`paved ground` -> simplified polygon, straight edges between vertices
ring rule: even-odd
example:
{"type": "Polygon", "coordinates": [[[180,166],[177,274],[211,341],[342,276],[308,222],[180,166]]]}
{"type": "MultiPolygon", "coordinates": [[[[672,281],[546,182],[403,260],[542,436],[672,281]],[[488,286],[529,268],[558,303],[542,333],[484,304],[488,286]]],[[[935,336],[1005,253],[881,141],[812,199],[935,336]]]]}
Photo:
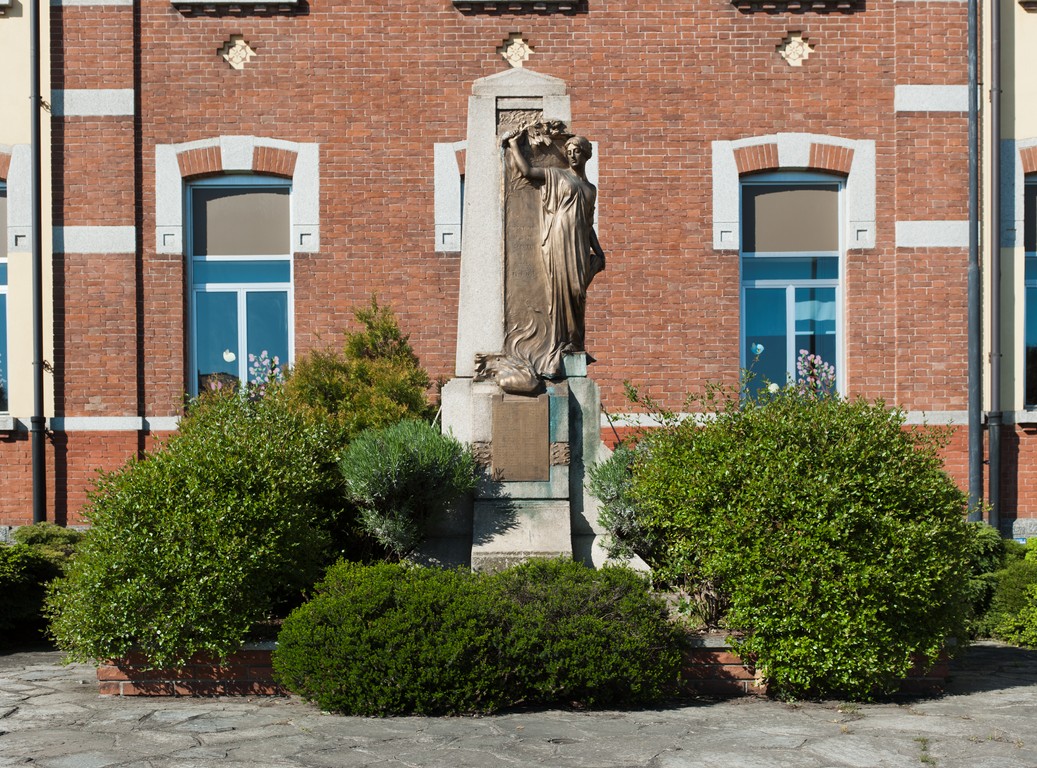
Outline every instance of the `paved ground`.
{"type": "Polygon", "coordinates": [[[702,702],[655,710],[589,713],[554,711],[475,718],[349,718],[325,714],[295,698],[138,699],[97,696],[92,666],[61,666],[58,653],[41,651],[0,655],[0,766],[29,764],[43,768],[242,766],[350,767],[354,766],[480,768],[548,766],[591,768],[767,768],[789,766],[799,768],[1037,768],[1037,653],[986,643],[972,647],[955,666],[955,676],[947,696],[878,705],[851,705],[834,702],[791,705],[757,700],[702,702]]]}

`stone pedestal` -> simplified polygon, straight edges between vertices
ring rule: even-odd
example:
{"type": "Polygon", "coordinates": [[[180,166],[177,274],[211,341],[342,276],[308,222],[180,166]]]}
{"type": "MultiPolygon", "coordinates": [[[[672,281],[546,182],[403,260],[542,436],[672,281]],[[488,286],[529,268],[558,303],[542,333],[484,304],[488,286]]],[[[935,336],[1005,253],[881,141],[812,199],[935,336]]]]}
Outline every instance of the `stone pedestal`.
{"type": "Polygon", "coordinates": [[[600,438],[600,398],[597,385],[587,377],[584,353],[566,359],[567,370],[585,374],[546,384],[546,393],[535,397],[505,395],[494,383],[455,377],[443,390],[443,429],[473,447],[480,465],[481,478],[475,494],[448,520],[438,521],[426,550],[427,559],[448,564],[469,564],[476,570],[492,570],[533,557],[571,556],[590,565],[599,565],[606,559],[600,546],[597,501],[585,492],[586,467],[607,457],[609,451],[600,438]]]}
{"type": "MultiPolygon", "coordinates": [[[[523,69],[513,69],[475,81],[469,103],[465,189],[455,377],[442,390],[442,429],[474,448],[483,475],[475,494],[442,520],[435,521],[423,553],[425,561],[449,565],[465,564],[481,570],[495,569],[532,557],[573,556],[592,565],[605,560],[597,542],[597,503],[584,492],[585,467],[608,454],[600,439],[600,403],[598,387],[588,378],[585,352],[564,359],[564,378],[545,382],[544,392],[533,395],[506,394],[492,381],[476,381],[476,356],[504,354],[508,329],[523,325],[526,314],[543,315],[546,310],[521,291],[540,270],[538,216],[519,217],[517,210],[539,211],[539,195],[531,186],[524,204],[514,192],[511,205],[505,206],[505,161],[499,138],[509,129],[537,121],[570,121],[570,105],[564,81],[523,69]]],[[[586,168],[589,179],[597,174],[593,160],[586,168]]]]}

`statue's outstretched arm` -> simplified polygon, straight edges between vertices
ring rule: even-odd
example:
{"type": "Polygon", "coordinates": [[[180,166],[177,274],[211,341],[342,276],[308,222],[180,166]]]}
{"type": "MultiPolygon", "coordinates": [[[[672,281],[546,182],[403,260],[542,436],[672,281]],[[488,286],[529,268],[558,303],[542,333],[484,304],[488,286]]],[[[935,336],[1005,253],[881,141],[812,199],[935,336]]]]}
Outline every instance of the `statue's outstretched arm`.
{"type": "Polygon", "coordinates": [[[521,151],[518,145],[518,136],[521,135],[523,129],[515,129],[504,134],[501,139],[501,144],[507,149],[514,165],[521,175],[530,180],[537,181],[542,181],[546,178],[543,169],[531,166],[521,151]]]}

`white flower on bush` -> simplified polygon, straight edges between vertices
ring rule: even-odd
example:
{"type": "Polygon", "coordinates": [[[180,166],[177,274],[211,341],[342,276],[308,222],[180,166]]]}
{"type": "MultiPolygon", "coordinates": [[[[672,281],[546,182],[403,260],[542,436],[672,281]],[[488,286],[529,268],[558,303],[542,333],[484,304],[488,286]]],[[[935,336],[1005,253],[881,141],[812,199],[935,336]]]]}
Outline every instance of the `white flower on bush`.
{"type": "Polygon", "coordinates": [[[777,383],[773,382],[767,386],[767,391],[772,394],[776,394],[780,391],[780,387],[777,383]]]}

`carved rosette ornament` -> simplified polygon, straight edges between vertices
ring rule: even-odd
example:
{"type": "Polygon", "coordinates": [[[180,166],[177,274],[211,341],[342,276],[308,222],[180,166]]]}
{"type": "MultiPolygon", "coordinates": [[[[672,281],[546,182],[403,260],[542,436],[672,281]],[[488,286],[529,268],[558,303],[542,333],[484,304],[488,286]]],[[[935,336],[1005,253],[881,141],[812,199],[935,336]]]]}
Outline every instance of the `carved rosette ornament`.
{"type": "Polygon", "coordinates": [[[790,66],[800,67],[803,63],[814,52],[814,48],[800,32],[790,32],[777,47],[777,51],[790,66]]]}
{"type": "Polygon", "coordinates": [[[221,56],[233,69],[240,70],[257,54],[244,39],[242,35],[232,35],[228,41],[227,40],[218,52],[221,56]]]}
{"type": "Polygon", "coordinates": [[[511,67],[521,68],[529,58],[533,50],[523,38],[520,33],[512,33],[496,51],[508,62],[511,67]]]}

